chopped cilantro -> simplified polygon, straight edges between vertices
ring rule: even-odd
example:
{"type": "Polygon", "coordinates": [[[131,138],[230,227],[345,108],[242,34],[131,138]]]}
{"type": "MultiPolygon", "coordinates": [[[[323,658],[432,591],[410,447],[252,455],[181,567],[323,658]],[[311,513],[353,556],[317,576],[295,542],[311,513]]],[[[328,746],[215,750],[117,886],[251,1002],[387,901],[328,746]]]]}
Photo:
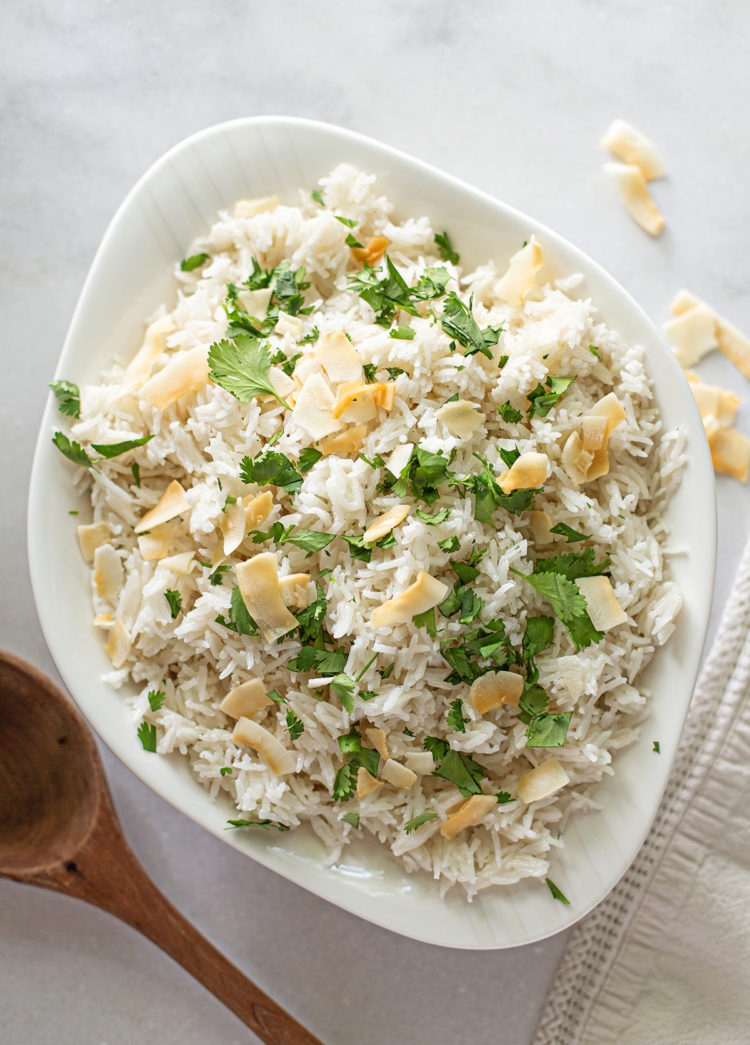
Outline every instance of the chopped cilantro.
{"type": "Polygon", "coordinates": [[[240,477],[244,483],[255,483],[259,485],[275,485],[291,495],[297,493],[302,486],[303,478],[289,458],[281,452],[273,450],[266,450],[253,459],[247,456],[243,457],[240,467],[240,477]]]}
{"type": "Polygon", "coordinates": [[[450,553],[460,550],[460,541],[455,535],[437,542],[439,547],[445,552],[450,553]]]}
{"type": "Polygon", "coordinates": [[[467,720],[464,716],[463,711],[463,703],[461,698],[457,698],[451,702],[447,717],[447,723],[448,729],[456,732],[465,733],[467,720]]]}
{"type": "Polygon", "coordinates": [[[223,582],[223,574],[231,569],[231,564],[225,563],[217,566],[209,575],[209,581],[212,586],[220,586],[223,582]]]}
{"type": "Polygon", "coordinates": [[[135,484],[139,489],[141,485],[140,472],[140,467],[138,462],[133,462],[131,465],[131,473],[133,477],[135,484]]]}
{"type": "Polygon", "coordinates": [[[433,771],[432,775],[445,779],[456,785],[465,797],[482,793],[481,782],[484,776],[484,768],[469,755],[450,749],[447,743],[431,737],[426,737],[424,743],[424,747],[432,752],[433,756],[439,763],[438,767],[433,771]]]}
{"type": "Polygon", "coordinates": [[[575,377],[556,377],[549,375],[544,385],[539,383],[533,391],[528,394],[530,405],[528,412],[529,421],[536,416],[545,417],[565,392],[576,379],[575,377]]]}
{"type": "Polygon", "coordinates": [[[311,193],[311,198],[321,206],[325,206],[324,205],[323,197],[318,189],[314,189],[311,193]]]}
{"type": "Polygon", "coordinates": [[[220,775],[223,777],[227,776],[232,775],[233,771],[233,767],[225,766],[220,768],[220,775]]]}
{"type": "Polygon", "coordinates": [[[157,744],[157,733],[155,725],[143,722],[138,726],[137,734],[141,742],[143,749],[148,752],[155,753],[157,744]]]}
{"type": "Polygon", "coordinates": [[[517,657],[506,634],[503,622],[499,619],[480,625],[471,631],[441,641],[441,652],[443,657],[453,670],[447,677],[446,681],[457,684],[462,682],[469,684],[482,674],[498,668],[504,668],[517,662],[517,657]]]}
{"type": "Polygon", "coordinates": [[[511,795],[509,792],[501,791],[497,793],[497,800],[498,804],[505,804],[513,800],[511,795]]]}
{"type": "Polygon", "coordinates": [[[348,218],[338,215],[334,215],[337,221],[349,228],[354,228],[358,224],[357,220],[348,218]]]}
{"type": "Polygon", "coordinates": [[[350,233],[346,237],[345,244],[351,248],[357,248],[362,249],[363,245],[354,235],[350,233]]]}
{"type": "MultiPolygon", "coordinates": [[[[299,345],[315,343],[318,339],[319,335],[319,330],[317,326],[313,326],[309,333],[299,339],[299,345]]],[[[293,357],[295,361],[300,357],[301,353],[293,357]]]]}
{"type": "Polygon", "coordinates": [[[350,812],[345,814],[340,818],[344,821],[350,824],[354,829],[358,829],[360,824],[360,813],[350,812]]]}
{"type": "Polygon", "coordinates": [[[362,747],[361,738],[355,726],[349,733],[338,737],[339,747],[345,759],[345,763],[338,771],[335,778],[332,795],[334,801],[345,801],[351,798],[355,792],[357,769],[363,768],[374,777],[377,773],[380,755],[373,749],[362,747]]]}
{"type": "Polygon", "coordinates": [[[434,241],[438,249],[441,258],[458,266],[460,260],[458,254],[454,249],[447,231],[434,234],[434,241]]]}
{"type": "Polygon", "coordinates": [[[366,263],[362,272],[349,277],[349,285],[375,311],[377,322],[388,327],[399,308],[414,316],[418,314],[412,302],[410,290],[402,276],[386,253],[385,258],[387,274],[380,279],[373,268],[366,263]]]}
{"type": "Polygon", "coordinates": [[[339,697],[342,705],[347,712],[351,714],[353,710],[353,701],[355,688],[356,684],[350,676],[344,673],[340,673],[331,679],[330,683],[330,687],[339,697]]]}
{"type": "Polygon", "coordinates": [[[231,495],[227,495],[223,506],[221,509],[221,513],[225,513],[229,507],[237,502],[237,498],[231,495]]]}
{"type": "Polygon", "coordinates": [[[49,385],[56,398],[58,408],[62,414],[76,418],[80,417],[80,391],[77,384],[65,380],[51,381],[49,385]]]}
{"type": "Polygon", "coordinates": [[[547,599],[554,611],[565,627],[578,650],[602,639],[604,634],[596,629],[588,616],[586,600],[574,582],[561,572],[537,572],[538,562],[533,573],[526,575],[512,568],[510,571],[521,577],[547,599]]]}
{"type": "Polygon", "coordinates": [[[436,634],[435,609],[433,607],[425,611],[412,617],[413,623],[418,627],[424,627],[429,635],[434,638],[436,634]]]}
{"type": "Polygon", "coordinates": [[[180,263],[180,269],[184,272],[191,272],[200,267],[207,261],[210,259],[210,254],[202,252],[182,259],[180,263]]]}
{"type": "Polygon", "coordinates": [[[387,369],[389,380],[394,380],[398,375],[408,373],[403,368],[396,366],[392,367],[388,367],[387,369]]]}
{"type": "Polygon", "coordinates": [[[180,613],[182,606],[182,596],[180,592],[175,590],[167,589],[164,593],[165,598],[169,606],[172,619],[175,619],[180,613]]]}
{"type": "Polygon", "coordinates": [[[267,818],[255,820],[247,819],[233,819],[227,820],[227,824],[234,829],[250,827],[259,827],[265,830],[273,828],[281,832],[290,830],[288,826],[274,821],[267,818]]]}
{"type": "Polygon", "coordinates": [[[426,268],[412,291],[412,297],[418,300],[433,300],[443,296],[446,292],[447,282],[452,278],[449,272],[443,266],[426,268]]]}
{"type": "Polygon", "coordinates": [[[450,509],[446,508],[442,508],[438,512],[431,514],[418,509],[415,512],[416,516],[426,523],[428,525],[436,525],[445,521],[450,516],[450,509]]]}
{"type": "Polygon", "coordinates": [[[91,444],[92,449],[101,455],[101,459],[109,459],[120,455],[145,444],[155,437],[153,434],[136,439],[107,444],[91,444]]]}
{"type": "Polygon", "coordinates": [[[298,469],[301,475],[305,475],[322,456],[322,452],[309,446],[301,451],[298,463],[298,469]]]}
{"type": "Polygon", "coordinates": [[[471,475],[452,479],[453,485],[460,486],[474,493],[475,499],[475,519],[493,525],[493,515],[497,509],[502,508],[514,514],[519,515],[533,507],[535,495],[543,488],[517,489],[506,495],[502,490],[489,463],[476,452],[474,456],[482,463],[482,472],[478,475],[471,475]]]}
{"type": "Polygon", "coordinates": [[[316,580],[316,599],[296,615],[299,625],[300,641],[305,645],[315,643],[320,639],[327,608],[327,599],[319,580],[316,580]]]}
{"type": "Polygon", "coordinates": [[[597,359],[601,359],[600,351],[597,347],[593,345],[589,345],[589,350],[597,359]]]}
{"type": "Polygon", "coordinates": [[[657,739],[657,741],[653,741],[653,744],[652,751],[656,753],[661,753],[660,750],[660,743],[657,739]]]}
{"type": "Polygon", "coordinates": [[[289,410],[289,405],[276,391],[268,375],[271,364],[271,356],[270,349],[256,338],[244,333],[238,333],[233,341],[224,339],[211,345],[208,357],[210,378],[240,401],[245,402],[258,395],[271,395],[289,410]]]}
{"type": "Polygon", "coordinates": [[[286,698],[280,695],[277,690],[271,688],[266,694],[269,698],[278,703],[287,703],[286,698]]]}
{"type": "Polygon", "coordinates": [[[292,709],[288,709],[286,716],[286,725],[291,741],[295,742],[304,730],[304,725],[292,709]]]}
{"type": "Polygon", "coordinates": [[[80,511],[76,510],[69,510],[68,513],[69,515],[74,516],[78,515],[80,511]]]}
{"type": "Polygon", "coordinates": [[[397,479],[389,478],[381,485],[384,491],[389,491],[402,498],[408,491],[415,500],[421,500],[429,506],[439,499],[438,485],[452,478],[448,469],[454,455],[444,456],[441,452],[434,453],[417,446],[413,450],[409,460],[397,479]]]}
{"type": "Polygon", "coordinates": [[[165,692],[157,690],[152,690],[148,692],[147,697],[151,712],[155,712],[163,706],[166,698],[165,692]]]}
{"type": "Polygon", "coordinates": [[[427,822],[437,818],[437,813],[433,812],[425,812],[409,820],[404,826],[404,830],[407,835],[411,834],[411,832],[427,822]]]}
{"type": "Polygon", "coordinates": [[[545,880],[554,898],[564,904],[569,905],[570,902],[550,878],[546,878],[545,880]]]}
{"type": "Polygon", "coordinates": [[[395,665],[392,663],[383,669],[378,672],[380,675],[382,680],[387,680],[391,675],[395,665]]]}
{"type": "Polygon", "coordinates": [[[567,543],[575,543],[590,539],[592,535],[587,535],[575,530],[569,526],[563,523],[559,523],[551,528],[550,532],[565,537],[567,543]]]}
{"type": "Polygon", "coordinates": [[[526,746],[536,748],[560,747],[564,744],[570,723],[572,712],[560,713],[542,712],[534,717],[529,724],[526,734],[527,739],[526,746]]]}
{"type": "Polygon", "coordinates": [[[588,548],[581,552],[571,552],[560,555],[538,559],[534,565],[534,572],[551,572],[558,573],[571,580],[581,577],[600,575],[609,567],[610,563],[608,558],[596,564],[594,549],[588,548]]]}
{"type": "Polygon", "coordinates": [[[307,551],[308,557],[314,553],[322,550],[326,547],[335,539],[336,535],[322,532],[303,529],[298,529],[293,525],[285,528],[281,522],[276,522],[272,526],[270,531],[266,532],[257,530],[253,531],[253,542],[257,544],[271,540],[280,545],[290,543],[307,551]]]}
{"type": "Polygon", "coordinates": [[[400,325],[389,330],[389,337],[393,339],[402,340],[413,340],[416,332],[413,328],[407,325],[400,325]]]}
{"type": "Polygon", "coordinates": [[[236,584],[232,590],[230,598],[230,608],[228,618],[220,615],[215,618],[216,622],[240,635],[257,636],[257,627],[246,607],[239,588],[236,584]]]}
{"type": "Polygon", "coordinates": [[[290,671],[299,672],[316,671],[322,676],[335,676],[344,671],[348,657],[348,652],[336,650],[330,651],[313,646],[303,646],[297,655],[288,662],[287,666],[290,671]]]}
{"type": "Polygon", "coordinates": [[[455,292],[451,292],[445,299],[441,321],[442,328],[447,335],[454,339],[467,349],[464,355],[470,355],[478,352],[483,354],[488,358],[492,357],[491,347],[497,344],[503,326],[489,326],[482,331],[474,319],[471,309],[471,301],[468,306],[457,296],[455,292]]]}
{"type": "Polygon", "coordinates": [[[519,423],[523,418],[522,413],[514,408],[509,402],[505,402],[498,407],[498,412],[502,420],[508,423],[519,423]]]}
{"type": "Polygon", "coordinates": [[[364,364],[362,368],[365,378],[368,383],[371,383],[375,381],[376,367],[374,363],[367,363],[369,364],[364,364]]]}

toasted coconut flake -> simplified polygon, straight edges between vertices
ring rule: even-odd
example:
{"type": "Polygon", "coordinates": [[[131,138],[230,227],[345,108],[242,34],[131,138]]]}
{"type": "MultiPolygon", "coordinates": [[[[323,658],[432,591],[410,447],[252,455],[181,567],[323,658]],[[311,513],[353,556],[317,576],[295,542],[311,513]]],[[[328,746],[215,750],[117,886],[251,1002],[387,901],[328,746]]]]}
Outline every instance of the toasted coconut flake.
{"type": "Polygon", "coordinates": [[[384,730],[379,727],[369,727],[365,730],[365,734],[381,757],[386,763],[390,758],[390,754],[387,740],[387,736],[384,730]]]}
{"type": "Polygon", "coordinates": [[[585,415],[581,421],[582,444],[585,451],[595,452],[606,446],[608,437],[607,432],[608,423],[607,418],[603,415],[585,415]]]}
{"type": "Polygon", "coordinates": [[[382,408],[388,412],[393,408],[395,397],[395,382],[379,382],[374,387],[374,400],[377,406],[382,408]]]}
{"type": "Polygon", "coordinates": [[[716,434],[722,426],[718,420],[714,415],[709,413],[702,418],[705,433],[710,445],[711,440],[716,434]]]}
{"type": "Polygon", "coordinates": [[[298,621],[289,611],[284,603],[277,571],[277,559],[273,552],[259,554],[237,565],[235,571],[240,593],[247,609],[268,643],[272,643],[282,636],[298,626],[298,621]]]}
{"type": "Polygon", "coordinates": [[[596,403],[590,410],[588,416],[604,416],[607,422],[605,436],[605,445],[614,430],[627,416],[615,393],[609,393],[596,403]]]}
{"type": "Polygon", "coordinates": [[[152,530],[189,510],[190,506],[182,486],[177,480],[172,480],[169,484],[157,505],[148,511],[144,515],[134,528],[137,535],[152,530]]]}
{"type": "Polygon", "coordinates": [[[507,494],[519,489],[528,489],[540,487],[546,479],[549,460],[546,454],[531,451],[521,455],[499,481],[500,488],[507,494]]]}
{"type": "Polygon", "coordinates": [[[407,442],[398,445],[392,452],[387,461],[387,468],[394,476],[398,477],[409,462],[414,449],[414,444],[407,442]]]}
{"type": "Polygon", "coordinates": [[[565,770],[557,759],[552,758],[547,760],[528,772],[520,776],[518,782],[518,797],[526,804],[541,800],[558,791],[569,782],[569,777],[565,770]]]}
{"type": "Polygon", "coordinates": [[[637,166],[646,181],[662,177],[666,174],[665,167],[653,143],[632,125],[621,119],[615,119],[602,140],[602,145],[627,164],[637,166]]]}
{"type": "Polygon", "coordinates": [[[274,735],[251,719],[243,716],[237,722],[231,737],[232,741],[248,746],[259,753],[264,758],[274,775],[278,777],[295,772],[296,760],[292,753],[286,749],[274,735]]]}
{"type": "Polygon", "coordinates": [[[408,789],[412,788],[417,779],[417,775],[405,766],[391,758],[389,758],[380,770],[380,774],[381,778],[396,787],[408,789]]]}
{"type": "Polygon", "coordinates": [[[361,799],[365,797],[374,791],[383,786],[383,782],[378,780],[374,777],[363,767],[359,767],[357,774],[357,796],[361,799]]]}
{"type": "Polygon", "coordinates": [[[336,384],[347,382],[361,382],[362,376],[362,360],[356,349],[342,332],[333,332],[321,335],[314,356],[321,364],[330,381],[336,384]]]}
{"type": "Polygon", "coordinates": [[[275,210],[280,204],[279,196],[273,195],[269,196],[239,200],[234,207],[234,218],[245,219],[251,218],[261,213],[269,212],[275,210]]]}
{"type": "MultiPolygon", "coordinates": [[[[363,400],[374,403],[375,392],[379,388],[384,387],[381,382],[367,384],[359,380],[341,382],[337,390],[337,398],[332,410],[334,417],[339,418],[354,403],[363,400]]],[[[346,420],[354,420],[347,415],[346,420]]],[[[355,418],[360,421],[366,418],[355,418]]]]}
{"type": "Polygon", "coordinates": [[[115,668],[119,668],[123,666],[129,655],[132,645],[132,641],[129,633],[121,619],[117,617],[111,631],[105,647],[105,650],[115,668]]]}
{"type": "Polygon", "coordinates": [[[409,513],[409,505],[405,504],[399,504],[390,508],[372,522],[365,531],[363,535],[363,541],[366,543],[372,543],[384,537],[396,527],[402,523],[409,513]]]}
{"type": "Polygon", "coordinates": [[[79,545],[83,559],[87,563],[93,562],[95,550],[110,540],[111,534],[110,528],[106,522],[99,522],[90,524],[78,525],[77,532],[79,545]]]}
{"type": "Polygon", "coordinates": [[[326,380],[321,374],[312,373],[304,382],[298,394],[293,412],[293,420],[314,440],[320,439],[342,429],[342,424],[334,410],[336,401],[326,380]]]}
{"type": "Polygon", "coordinates": [[[140,396],[158,410],[164,411],[183,396],[195,391],[207,383],[209,374],[208,349],[202,345],[174,355],[163,369],[149,379],[140,389],[140,396]]]}
{"type": "Polygon", "coordinates": [[[586,476],[586,481],[592,481],[603,476],[608,474],[610,470],[610,462],[608,449],[605,447],[593,453],[593,457],[586,476]]]}
{"type": "Polygon", "coordinates": [[[235,687],[225,696],[220,705],[220,709],[233,718],[250,717],[258,711],[273,704],[272,699],[267,696],[263,682],[256,678],[252,678],[235,687]]]}
{"type": "Polygon", "coordinates": [[[266,491],[257,495],[249,495],[243,499],[243,506],[245,513],[245,525],[248,531],[257,528],[263,523],[270,513],[273,507],[273,497],[271,491],[266,491]]]}
{"type": "Polygon", "coordinates": [[[732,428],[720,427],[709,437],[709,444],[713,463],[716,470],[729,475],[743,482],[747,481],[750,467],[750,440],[744,435],[732,428]]]}
{"type": "Polygon", "coordinates": [[[193,553],[189,551],[185,551],[161,559],[160,566],[165,567],[174,573],[188,576],[195,564],[193,553]]]}
{"type": "Polygon", "coordinates": [[[699,304],[663,324],[663,330],[672,347],[677,360],[684,369],[695,365],[708,353],[718,347],[715,313],[707,305],[699,304]]]}
{"type": "Polygon", "coordinates": [[[297,609],[305,609],[309,604],[308,586],[310,581],[310,574],[302,573],[296,573],[282,577],[279,581],[282,597],[286,606],[292,606],[297,609]]]}
{"type": "Polygon", "coordinates": [[[468,439],[482,423],[482,414],[473,404],[459,399],[445,404],[436,412],[436,416],[448,429],[454,435],[462,439],[468,439]]]}
{"type": "Polygon", "coordinates": [[[529,513],[533,536],[535,544],[542,545],[551,543],[552,539],[551,530],[552,522],[547,510],[533,510],[529,513]]]}
{"type": "Polygon", "coordinates": [[[272,294],[272,288],[262,288],[254,290],[243,289],[238,292],[237,297],[240,303],[250,316],[257,317],[261,317],[266,315],[272,294]]]}
{"type": "Polygon", "coordinates": [[[587,480],[589,469],[593,461],[594,454],[584,448],[579,432],[574,431],[569,436],[564,445],[562,453],[562,464],[568,476],[579,485],[587,480]]]}
{"type": "Polygon", "coordinates": [[[162,559],[168,555],[169,549],[169,532],[164,528],[156,528],[143,535],[137,537],[139,550],[143,561],[150,561],[162,559]]]}
{"type": "Polygon", "coordinates": [[[124,578],[124,571],[121,558],[111,544],[102,544],[95,550],[94,557],[93,581],[98,595],[102,598],[113,599],[119,592],[122,586],[124,578]]]}
{"type": "Polygon", "coordinates": [[[524,680],[522,676],[513,672],[501,670],[497,670],[482,675],[475,679],[470,688],[469,697],[476,710],[481,714],[504,705],[519,707],[520,700],[524,687],[524,680]]]}
{"type": "Polygon", "coordinates": [[[355,260],[363,264],[367,264],[373,266],[380,260],[388,247],[389,241],[385,236],[376,236],[371,238],[364,247],[350,247],[351,253],[355,260]]]}
{"type": "Polygon", "coordinates": [[[302,322],[298,317],[292,316],[280,310],[275,329],[276,332],[281,335],[288,334],[294,338],[298,338],[302,332],[302,322]]]}
{"type": "Polygon", "coordinates": [[[223,513],[220,526],[223,537],[223,553],[225,557],[229,556],[244,540],[246,533],[246,511],[244,506],[239,500],[229,505],[223,513]]]}
{"type": "Polygon", "coordinates": [[[165,349],[167,337],[175,328],[174,322],[171,317],[162,317],[149,325],[146,330],[142,346],[131,361],[124,373],[122,384],[129,390],[137,387],[147,380],[155,363],[159,358],[165,349]]]}
{"type": "Polygon", "coordinates": [[[594,627],[600,631],[607,632],[614,627],[627,621],[627,615],[620,606],[613,591],[610,579],[605,576],[580,577],[575,582],[586,601],[588,614],[594,627]]]}
{"type": "Polygon", "coordinates": [[[348,405],[343,411],[340,416],[341,423],[352,424],[366,424],[377,417],[377,404],[373,395],[365,395],[359,397],[348,405]]]}
{"type": "Polygon", "coordinates": [[[300,382],[301,387],[308,378],[314,374],[319,376],[325,379],[325,372],[322,366],[313,354],[305,354],[296,362],[292,377],[300,382]]]}
{"type": "Polygon", "coordinates": [[[100,613],[95,616],[92,622],[94,627],[105,629],[109,629],[113,627],[114,621],[110,613],[100,613]]]}
{"type": "Polygon", "coordinates": [[[473,795],[455,812],[451,814],[441,826],[440,833],[447,839],[451,839],[460,832],[477,824],[497,806],[497,798],[493,795],[473,795]]]}
{"type": "Polygon", "coordinates": [[[435,761],[430,751],[415,751],[404,756],[404,764],[410,769],[418,775],[426,775],[432,773],[435,767],[435,761]]]}
{"type": "MultiPolygon", "coordinates": [[[[714,312],[718,348],[744,375],[750,379],[750,340],[736,327],[725,319],[714,312]]],[[[674,314],[678,315],[705,303],[689,292],[683,289],[676,296],[671,305],[671,309],[674,314]]]]}
{"type": "Polygon", "coordinates": [[[344,431],[328,437],[320,441],[319,448],[324,455],[352,453],[358,452],[361,448],[367,433],[367,427],[363,423],[349,428],[344,431]]]}
{"type": "Polygon", "coordinates": [[[643,175],[639,168],[633,164],[615,163],[606,163],[604,168],[615,180],[626,208],[635,221],[652,236],[658,236],[664,228],[665,220],[650,195],[643,175]]]}
{"type": "Polygon", "coordinates": [[[732,392],[719,387],[705,384],[695,372],[687,371],[686,376],[703,419],[710,415],[716,418],[718,424],[724,427],[730,426],[734,422],[741,400],[732,392]]]}
{"type": "Polygon", "coordinates": [[[536,285],[536,276],[543,263],[543,255],[541,246],[536,239],[532,236],[531,240],[511,257],[508,269],[505,274],[496,285],[496,293],[502,300],[511,305],[521,306],[536,285]]]}
{"type": "Polygon", "coordinates": [[[372,612],[371,623],[374,628],[390,627],[410,621],[416,615],[426,611],[444,600],[448,592],[448,586],[435,578],[425,571],[420,570],[414,583],[401,593],[388,600],[372,612]]]}
{"type": "Polygon", "coordinates": [[[269,368],[268,376],[275,391],[282,399],[291,394],[296,392],[297,388],[296,382],[283,371],[280,367],[274,366],[269,368]]]}
{"type": "Polygon", "coordinates": [[[586,669],[580,657],[572,655],[557,658],[555,665],[555,676],[562,684],[572,700],[577,700],[584,694],[586,679],[586,669]]]}

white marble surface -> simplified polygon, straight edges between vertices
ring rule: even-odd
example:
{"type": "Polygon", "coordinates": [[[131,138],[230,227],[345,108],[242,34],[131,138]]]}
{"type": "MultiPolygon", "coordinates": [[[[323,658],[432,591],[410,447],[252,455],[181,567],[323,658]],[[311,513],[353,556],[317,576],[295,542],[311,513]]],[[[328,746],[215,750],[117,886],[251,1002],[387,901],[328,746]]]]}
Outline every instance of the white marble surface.
{"type": "MultiPolygon", "coordinates": [[[[2,274],[3,366],[0,644],[56,675],[38,628],[25,565],[25,499],[32,447],[49,379],[91,256],[117,204],[143,169],[176,140],[211,123],[251,113],[289,113],[333,121],[399,146],[526,210],[579,244],[618,277],[658,322],[666,317],[671,294],[685,284],[749,331],[748,277],[750,69],[742,43],[750,31],[750,7],[731,2],[619,2],[449,3],[445,0],[260,4],[240,0],[85,3],[81,0],[7,0],[0,15],[2,274]],[[653,136],[667,159],[671,177],[653,187],[669,228],[655,243],[631,223],[601,170],[600,135],[614,116],[626,116],[653,136]]],[[[150,792],[104,751],[114,797],[133,847],[160,888],[233,960],[330,1045],[406,1042],[413,1045],[467,1041],[521,1045],[528,1043],[565,938],[497,954],[448,951],[403,940],[321,902],[225,847],[150,792]]],[[[238,1021],[153,946],[103,913],[74,901],[2,881],[0,890],[0,1039],[7,1044],[241,1043],[256,1040],[238,1021]]],[[[750,491],[726,479],[719,480],[720,541],[715,608],[723,603],[748,529],[750,491]]],[[[702,365],[702,373],[749,396],[750,385],[720,357],[702,365]]],[[[739,426],[750,435],[750,406],[743,406],[739,426]]]]}

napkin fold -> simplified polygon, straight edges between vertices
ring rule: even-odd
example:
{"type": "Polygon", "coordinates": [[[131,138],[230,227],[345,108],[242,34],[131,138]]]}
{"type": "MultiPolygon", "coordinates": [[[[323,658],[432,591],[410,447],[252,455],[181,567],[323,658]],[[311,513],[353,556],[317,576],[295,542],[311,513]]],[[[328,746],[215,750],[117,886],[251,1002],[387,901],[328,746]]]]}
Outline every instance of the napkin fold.
{"type": "Polygon", "coordinates": [[[655,822],[634,863],[609,896],[577,926],[564,953],[543,1010],[533,1045],[679,1045],[733,1045],[750,1040],[750,542],[745,550],[714,644],[699,678],[668,786],[655,822]]]}

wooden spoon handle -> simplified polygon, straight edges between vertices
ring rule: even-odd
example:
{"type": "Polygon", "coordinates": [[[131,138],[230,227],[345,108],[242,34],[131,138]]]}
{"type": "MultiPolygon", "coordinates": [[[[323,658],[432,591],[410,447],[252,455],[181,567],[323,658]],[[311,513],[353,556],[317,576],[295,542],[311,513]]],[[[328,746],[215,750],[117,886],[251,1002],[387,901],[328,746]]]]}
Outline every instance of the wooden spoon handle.
{"type": "Polygon", "coordinates": [[[320,1041],[304,1028],[223,956],[166,898],[152,882],[127,844],[115,820],[108,823],[106,816],[98,825],[75,860],[22,880],[83,899],[113,914],[149,938],[189,972],[243,1021],[267,1045],[323,1045],[320,1041]]]}

